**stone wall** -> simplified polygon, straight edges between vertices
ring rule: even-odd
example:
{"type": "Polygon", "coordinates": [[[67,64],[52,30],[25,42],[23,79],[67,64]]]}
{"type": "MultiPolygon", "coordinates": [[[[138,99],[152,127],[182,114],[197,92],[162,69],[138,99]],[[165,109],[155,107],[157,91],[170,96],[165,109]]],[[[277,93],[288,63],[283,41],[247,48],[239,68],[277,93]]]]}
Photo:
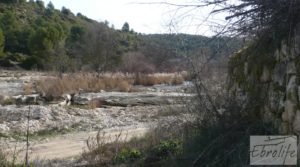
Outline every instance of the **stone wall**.
{"type": "Polygon", "coordinates": [[[254,44],[248,46],[237,53],[230,58],[229,66],[230,84],[230,91],[233,96],[242,101],[245,106],[252,109],[248,112],[251,112],[259,118],[263,118],[264,121],[271,123],[278,129],[281,134],[295,134],[300,135],[300,27],[292,39],[291,37],[289,41],[282,41],[280,46],[276,47],[273,51],[263,51],[264,47],[269,48],[268,43],[265,43],[265,46],[258,46],[254,44]]]}

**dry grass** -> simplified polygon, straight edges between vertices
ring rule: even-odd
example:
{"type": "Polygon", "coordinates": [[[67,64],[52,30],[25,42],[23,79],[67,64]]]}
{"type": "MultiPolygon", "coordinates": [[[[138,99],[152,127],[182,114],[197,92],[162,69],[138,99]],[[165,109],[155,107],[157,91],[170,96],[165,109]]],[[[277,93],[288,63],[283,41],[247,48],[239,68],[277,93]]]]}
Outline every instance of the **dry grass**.
{"type": "Polygon", "coordinates": [[[137,85],[151,86],[161,84],[175,85],[179,85],[183,83],[185,79],[185,75],[182,75],[185,73],[165,73],[147,74],[139,74],[141,73],[135,75],[135,77],[134,84],[137,85]]]}
{"type": "MultiPolygon", "coordinates": [[[[60,77],[49,77],[44,79],[37,82],[36,86],[36,90],[45,96],[58,97],[65,93],[73,94],[71,93],[77,93],[81,91],[88,92],[113,91],[129,92],[133,90],[131,85],[139,85],[150,86],[154,85],[161,84],[177,85],[182,84],[185,79],[186,75],[183,71],[182,73],[166,73],[144,74],[135,74],[113,73],[106,73],[102,74],[92,73],[85,73],[67,74],[60,77]]],[[[32,85],[28,85],[23,88],[27,93],[32,92],[32,85]]]]}
{"type": "Polygon", "coordinates": [[[120,82],[119,82],[117,86],[119,89],[119,91],[124,92],[129,92],[131,89],[131,85],[127,82],[129,81],[122,81],[120,82]]]}
{"type": "MultiPolygon", "coordinates": [[[[143,163],[149,163],[149,161],[158,161],[165,156],[170,156],[168,149],[168,155],[161,155],[162,152],[158,152],[161,147],[160,143],[167,141],[176,141],[181,138],[179,134],[182,132],[181,128],[171,129],[165,126],[160,126],[150,130],[144,137],[140,138],[132,138],[131,140],[127,140],[126,132],[121,132],[115,135],[111,136],[104,132],[99,131],[96,137],[90,137],[87,141],[87,148],[82,155],[81,159],[88,163],[87,167],[88,166],[110,166],[119,165],[140,166],[144,166],[143,163]],[[106,141],[110,141],[109,143],[106,141]]],[[[174,125],[169,127],[175,127],[174,125]]],[[[166,148],[171,149],[173,148],[166,148]]]]}
{"type": "Polygon", "coordinates": [[[2,167],[8,166],[8,160],[6,159],[8,159],[7,155],[4,151],[4,149],[0,148],[0,166],[4,166],[2,167]]]}
{"type": "Polygon", "coordinates": [[[101,99],[94,99],[90,101],[89,101],[87,105],[88,110],[89,109],[93,109],[102,107],[103,104],[103,100],[101,99]]]}
{"type": "Polygon", "coordinates": [[[16,104],[16,103],[15,99],[14,99],[10,97],[0,95],[0,105],[11,105],[16,104]]]}
{"type": "Polygon", "coordinates": [[[25,95],[28,95],[33,93],[34,92],[34,88],[33,84],[27,84],[23,86],[23,90],[25,95]]]}

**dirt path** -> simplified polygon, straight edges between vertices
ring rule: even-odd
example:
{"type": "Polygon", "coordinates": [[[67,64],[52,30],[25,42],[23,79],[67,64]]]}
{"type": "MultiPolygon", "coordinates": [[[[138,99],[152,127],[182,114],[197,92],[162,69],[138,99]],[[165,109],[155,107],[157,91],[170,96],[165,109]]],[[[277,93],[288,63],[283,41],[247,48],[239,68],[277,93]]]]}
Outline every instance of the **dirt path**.
{"type": "MultiPolygon", "coordinates": [[[[97,130],[92,132],[82,132],[64,135],[52,138],[47,141],[43,141],[39,143],[33,144],[31,145],[29,150],[30,156],[30,160],[39,159],[50,159],[48,160],[59,158],[59,159],[68,158],[80,155],[86,147],[86,142],[89,137],[96,137],[98,132],[97,130]]],[[[148,128],[141,127],[139,128],[134,128],[130,129],[130,128],[115,130],[107,130],[102,132],[105,132],[104,141],[108,143],[115,141],[116,137],[120,135],[119,140],[129,140],[135,137],[142,137],[148,132],[148,128]]],[[[17,162],[22,162],[25,156],[25,151],[21,148],[25,148],[25,143],[19,143],[17,150],[23,150],[18,155],[17,162]]]]}

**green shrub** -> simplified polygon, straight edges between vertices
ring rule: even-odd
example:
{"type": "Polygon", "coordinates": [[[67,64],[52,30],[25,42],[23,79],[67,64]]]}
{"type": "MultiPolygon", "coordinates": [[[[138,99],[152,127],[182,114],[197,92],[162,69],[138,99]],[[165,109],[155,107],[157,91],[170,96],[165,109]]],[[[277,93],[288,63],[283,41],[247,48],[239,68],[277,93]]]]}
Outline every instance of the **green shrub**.
{"type": "Polygon", "coordinates": [[[123,148],[117,155],[115,159],[115,163],[126,163],[133,162],[141,158],[142,156],[141,152],[138,150],[133,148],[127,149],[128,148],[123,148]]]}
{"type": "Polygon", "coordinates": [[[163,141],[158,144],[158,145],[153,148],[152,153],[153,155],[151,156],[154,156],[159,159],[165,159],[171,155],[177,155],[181,153],[182,151],[182,142],[178,140],[166,140],[168,141],[163,141]]]}

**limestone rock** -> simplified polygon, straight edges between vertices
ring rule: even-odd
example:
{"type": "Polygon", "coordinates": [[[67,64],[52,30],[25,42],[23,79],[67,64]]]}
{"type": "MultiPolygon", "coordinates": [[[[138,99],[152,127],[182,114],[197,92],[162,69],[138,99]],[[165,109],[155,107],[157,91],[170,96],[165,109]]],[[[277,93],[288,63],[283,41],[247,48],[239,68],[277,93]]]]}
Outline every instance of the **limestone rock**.
{"type": "Polygon", "coordinates": [[[284,122],[288,122],[289,121],[288,112],[283,112],[282,115],[282,119],[284,122]]]}
{"type": "Polygon", "coordinates": [[[291,61],[287,63],[287,74],[293,74],[293,75],[297,73],[296,68],[295,62],[293,61],[291,61]]]}
{"type": "Polygon", "coordinates": [[[288,57],[288,48],[286,44],[282,43],[280,51],[282,52],[280,54],[284,57],[288,57]]]}
{"type": "Polygon", "coordinates": [[[286,88],[287,99],[293,101],[295,103],[297,103],[298,99],[297,98],[297,92],[298,94],[297,89],[298,87],[296,83],[296,76],[294,75],[290,77],[288,84],[286,88]]]}
{"type": "Polygon", "coordinates": [[[285,79],[286,71],[286,67],[285,63],[277,63],[274,68],[273,70],[272,81],[279,84],[281,86],[285,84],[284,79],[285,79]]]}
{"type": "Polygon", "coordinates": [[[183,102],[183,99],[189,99],[195,96],[194,94],[177,93],[157,92],[137,92],[133,93],[121,92],[106,92],[104,93],[87,93],[79,94],[74,96],[74,103],[76,104],[85,105],[92,101],[96,99],[101,99],[101,100],[105,105],[118,106],[128,106],[147,105],[159,105],[175,103],[175,102],[179,104],[183,102]]]}
{"type": "Polygon", "coordinates": [[[296,112],[297,108],[297,105],[293,102],[289,100],[288,99],[285,103],[285,112],[283,113],[287,114],[287,119],[288,119],[287,121],[291,123],[293,122],[296,112]]]}
{"type": "Polygon", "coordinates": [[[283,134],[289,134],[290,128],[289,123],[285,122],[284,121],[281,125],[280,129],[279,130],[280,133],[283,134]]]}
{"type": "Polygon", "coordinates": [[[31,113],[31,118],[34,119],[39,120],[37,119],[51,120],[52,118],[51,114],[52,112],[50,108],[46,107],[33,107],[31,113]]]}
{"type": "Polygon", "coordinates": [[[262,75],[261,76],[260,81],[263,82],[269,82],[271,79],[271,73],[269,69],[265,66],[264,66],[262,75]]]}
{"type": "Polygon", "coordinates": [[[87,103],[93,99],[93,98],[89,96],[85,96],[80,94],[81,95],[75,95],[73,101],[74,99],[74,103],[76,104],[83,105],[89,104],[87,103]]]}
{"type": "Polygon", "coordinates": [[[16,104],[20,105],[25,104],[23,105],[30,104],[42,104],[44,103],[44,99],[39,96],[41,95],[37,94],[34,94],[30,95],[20,95],[11,97],[16,101],[16,104]]]}
{"type": "Polygon", "coordinates": [[[295,118],[293,124],[293,131],[298,135],[300,135],[300,110],[297,110],[295,118]]]}
{"type": "Polygon", "coordinates": [[[62,96],[64,99],[64,101],[59,103],[60,106],[70,106],[72,102],[72,95],[68,94],[63,94],[62,96]]]}
{"type": "Polygon", "coordinates": [[[279,109],[280,101],[280,97],[279,93],[277,93],[273,91],[269,91],[269,95],[268,104],[271,111],[271,112],[275,112],[279,109]]]}
{"type": "Polygon", "coordinates": [[[0,124],[0,135],[1,133],[5,134],[5,133],[9,132],[10,128],[5,124],[0,124]]]}

